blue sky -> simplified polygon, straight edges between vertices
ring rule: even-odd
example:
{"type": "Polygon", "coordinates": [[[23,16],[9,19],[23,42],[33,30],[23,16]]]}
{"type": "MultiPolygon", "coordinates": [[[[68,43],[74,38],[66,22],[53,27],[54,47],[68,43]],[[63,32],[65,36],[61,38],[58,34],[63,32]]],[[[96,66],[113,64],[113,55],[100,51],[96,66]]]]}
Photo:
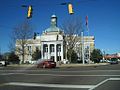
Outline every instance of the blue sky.
{"type": "Polygon", "coordinates": [[[106,53],[115,53],[120,52],[120,8],[120,0],[0,0],[0,44],[0,48],[2,53],[6,52],[9,50],[8,45],[10,40],[10,36],[14,27],[18,24],[22,23],[26,18],[27,16],[27,8],[24,8],[20,6],[23,5],[33,5],[33,15],[32,19],[28,20],[33,24],[33,26],[36,32],[40,32],[40,33],[50,26],[50,18],[52,14],[56,14],[58,18],[58,27],[67,17],[71,17],[76,16],[82,18],[83,23],[85,23],[85,16],[88,15],[88,19],[90,32],[90,35],[94,35],[95,37],[95,47],[106,51],[106,53]],[[74,15],[69,15],[67,10],[67,6],[62,6],[58,4],[65,2],[70,2],[72,1],[74,11],[74,15]]]}

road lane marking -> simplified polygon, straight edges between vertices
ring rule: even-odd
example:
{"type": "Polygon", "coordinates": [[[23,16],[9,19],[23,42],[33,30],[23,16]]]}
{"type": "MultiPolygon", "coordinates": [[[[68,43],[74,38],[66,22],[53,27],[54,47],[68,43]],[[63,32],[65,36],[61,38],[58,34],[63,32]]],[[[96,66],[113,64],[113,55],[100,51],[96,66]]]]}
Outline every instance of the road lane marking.
{"type": "Polygon", "coordinates": [[[104,80],[93,87],[88,90],[93,90],[104,83],[108,81],[110,79],[106,79],[104,80]]]}
{"type": "Polygon", "coordinates": [[[120,80],[120,78],[109,78],[109,80],[120,80]]]}
{"type": "Polygon", "coordinates": [[[74,75],[64,74],[36,74],[22,73],[1,73],[0,75],[22,75],[35,76],[54,76],[58,77],[56,76],[61,77],[107,77],[111,76],[112,77],[116,77],[120,76],[120,75],[94,75],[96,74],[92,75],[85,75],[87,74],[80,75],[76,75],[72,74],[74,75]]]}
{"type": "Polygon", "coordinates": [[[1,73],[0,75],[13,75],[22,74],[26,74],[24,73],[1,73]]]}
{"type": "Polygon", "coordinates": [[[8,83],[0,84],[0,86],[12,85],[13,86],[23,86],[34,87],[32,86],[37,87],[46,87],[59,88],[88,88],[88,90],[93,90],[103,84],[107,82],[107,81],[114,80],[119,80],[120,82],[120,78],[110,78],[106,79],[102,81],[96,85],[72,85],[58,84],[43,84],[35,83],[31,83],[17,82],[10,82],[8,83]]]}
{"type": "Polygon", "coordinates": [[[91,88],[95,86],[96,85],[70,85],[56,84],[43,84],[33,83],[29,83],[15,82],[11,82],[9,83],[4,84],[7,85],[19,86],[23,86],[34,87],[32,86],[37,87],[46,87],[59,88],[91,88]]]}
{"type": "Polygon", "coordinates": [[[60,74],[29,74],[25,73],[24,75],[34,75],[32,76],[36,75],[40,76],[38,75],[43,76],[60,76],[71,77],[78,76],[79,78],[79,76],[92,77],[96,76],[100,77],[103,76],[101,77],[110,76],[120,76],[120,75],[68,75],[64,74],[66,75],[60,74]]]}
{"type": "Polygon", "coordinates": [[[93,90],[99,86],[107,82],[107,81],[111,81],[111,80],[115,81],[116,80],[120,80],[120,78],[110,78],[106,79],[94,86],[87,90],[93,90]]]}
{"type": "Polygon", "coordinates": [[[54,71],[50,69],[46,69],[36,70],[31,70],[25,69],[27,70],[22,69],[24,70],[18,69],[16,70],[0,70],[0,72],[4,71],[5,72],[11,72],[9,71],[16,72],[42,72],[40,71],[45,72],[67,72],[65,73],[71,72],[69,73],[74,72],[104,72],[102,71],[109,72],[120,72],[120,70],[89,70],[79,71],[81,70],[77,71],[74,71],[70,70],[72,71],[68,70],[70,71],[64,70],[66,71],[59,71],[61,70],[57,71],[59,70],[54,71]]]}

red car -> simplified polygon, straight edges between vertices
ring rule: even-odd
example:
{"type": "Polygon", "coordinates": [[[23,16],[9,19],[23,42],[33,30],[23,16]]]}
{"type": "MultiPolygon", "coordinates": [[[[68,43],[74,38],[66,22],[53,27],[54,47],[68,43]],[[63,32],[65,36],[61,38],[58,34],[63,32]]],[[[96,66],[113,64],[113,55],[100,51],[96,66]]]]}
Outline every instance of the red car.
{"type": "Polygon", "coordinates": [[[37,68],[55,68],[56,66],[56,62],[55,62],[51,60],[46,60],[44,61],[43,61],[37,64],[37,68]]]}

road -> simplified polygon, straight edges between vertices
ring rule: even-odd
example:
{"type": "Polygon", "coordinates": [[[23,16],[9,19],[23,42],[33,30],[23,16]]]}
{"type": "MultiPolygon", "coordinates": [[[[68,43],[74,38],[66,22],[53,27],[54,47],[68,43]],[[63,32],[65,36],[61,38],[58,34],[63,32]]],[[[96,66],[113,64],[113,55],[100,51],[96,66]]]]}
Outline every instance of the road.
{"type": "Polygon", "coordinates": [[[117,64],[115,65],[94,66],[84,66],[63,68],[49,69],[40,69],[33,67],[28,67],[24,68],[20,67],[0,67],[0,90],[103,90],[119,90],[120,88],[120,84],[119,86],[120,80],[120,64],[117,64]]]}

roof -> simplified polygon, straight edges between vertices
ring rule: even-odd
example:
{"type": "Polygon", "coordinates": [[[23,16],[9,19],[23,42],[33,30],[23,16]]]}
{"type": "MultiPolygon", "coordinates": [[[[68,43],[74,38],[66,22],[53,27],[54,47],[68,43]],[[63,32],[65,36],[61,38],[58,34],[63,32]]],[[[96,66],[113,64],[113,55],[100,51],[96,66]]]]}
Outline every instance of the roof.
{"type": "Polygon", "coordinates": [[[48,28],[44,31],[49,32],[56,32],[57,30],[57,32],[62,30],[59,30],[61,29],[55,26],[52,26],[48,28]]]}
{"type": "Polygon", "coordinates": [[[57,16],[55,15],[50,16],[53,18],[57,16]]]}
{"type": "MultiPolygon", "coordinates": [[[[46,32],[56,32],[61,31],[61,29],[57,27],[57,20],[53,21],[51,21],[51,26],[44,31],[46,32]]],[[[52,15],[51,18],[51,19],[55,18],[56,19],[57,18],[56,15],[52,15]]]]}

